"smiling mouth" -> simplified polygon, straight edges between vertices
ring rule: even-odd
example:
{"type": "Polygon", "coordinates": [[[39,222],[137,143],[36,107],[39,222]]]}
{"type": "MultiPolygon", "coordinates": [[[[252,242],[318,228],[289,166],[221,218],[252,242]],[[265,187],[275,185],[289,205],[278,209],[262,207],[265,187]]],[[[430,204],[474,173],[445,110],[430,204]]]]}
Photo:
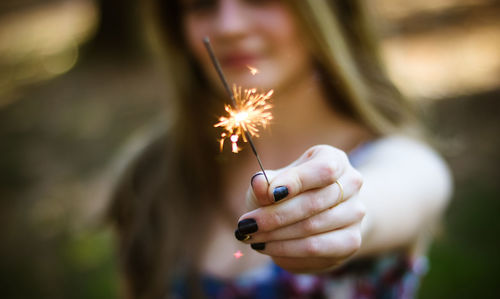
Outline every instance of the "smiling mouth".
{"type": "Polygon", "coordinates": [[[234,55],[230,55],[224,56],[220,59],[221,63],[222,66],[228,68],[243,68],[247,69],[248,65],[254,65],[257,59],[257,56],[253,55],[241,54],[236,54],[234,55]]]}

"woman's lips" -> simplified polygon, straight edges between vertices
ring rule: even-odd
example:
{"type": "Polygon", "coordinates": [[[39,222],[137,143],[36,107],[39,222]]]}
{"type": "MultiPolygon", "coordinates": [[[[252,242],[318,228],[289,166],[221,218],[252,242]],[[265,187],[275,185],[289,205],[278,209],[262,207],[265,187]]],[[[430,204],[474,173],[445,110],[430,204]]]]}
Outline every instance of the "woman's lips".
{"type": "Polygon", "coordinates": [[[234,68],[246,67],[249,65],[254,65],[258,57],[256,55],[244,54],[233,54],[231,55],[222,56],[220,60],[223,67],[234,68]]]}

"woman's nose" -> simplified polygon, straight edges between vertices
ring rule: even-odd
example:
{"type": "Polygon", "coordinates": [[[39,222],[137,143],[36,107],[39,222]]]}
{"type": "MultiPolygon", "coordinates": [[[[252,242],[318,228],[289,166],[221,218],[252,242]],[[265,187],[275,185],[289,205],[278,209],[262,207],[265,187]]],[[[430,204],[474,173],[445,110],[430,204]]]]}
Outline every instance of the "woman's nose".
{"type": "Polygon", "coordinates": [[[217,10],[215,27],[217,33],[223,36],[229,36],[236,35],[240,34],[244,32],[248,29],[248,21],[246,16],[245,9],[243,1],[239,0],[220,0],[217,10]]]}

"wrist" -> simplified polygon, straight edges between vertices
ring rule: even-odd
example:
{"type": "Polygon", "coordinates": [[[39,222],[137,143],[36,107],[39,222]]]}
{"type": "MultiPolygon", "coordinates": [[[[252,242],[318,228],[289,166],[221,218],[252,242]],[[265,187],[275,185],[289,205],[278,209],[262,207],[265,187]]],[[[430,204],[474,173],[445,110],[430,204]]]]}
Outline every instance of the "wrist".
{"type": "Polygon", "coordinates": [[[361,247],[359,250],[355,255],[356,256],[364,255],[369,252],[368,251],[370,240],[372,236],[373,232],[373,220],[370,214],[368,213],[367,213],[361,222],[361,234],[362,240],[361,247]]]}

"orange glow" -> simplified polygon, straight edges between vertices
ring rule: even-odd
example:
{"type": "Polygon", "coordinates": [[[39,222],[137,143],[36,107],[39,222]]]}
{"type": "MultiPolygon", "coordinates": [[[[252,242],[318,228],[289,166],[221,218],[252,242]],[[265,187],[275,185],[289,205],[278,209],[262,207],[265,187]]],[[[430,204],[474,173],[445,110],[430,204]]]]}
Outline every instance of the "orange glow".
{"type": "Polygon", "coordinates": [[[255,75],[259,73],[259,70],[258,69],[247,65],[247,68],[251,71],[249,72],[253,75],[255,75]]]}
{"type": "Polygon", "coordinates": [[[237,106],[236,108],[229,105],[225,105],[225,109],[228,114],[227,116],[221,116],[218,123],[213,127],[222,127],[225,131],[221,134],[220,145],[222,151],[225,139],[229,137],[232,144],[232,151],[237,154],[240,149],[237,144],[240,138],[247,143],[246,132],[253,136],[259,137],[259,126],[265,128],[272,119],[272,114],[269,110],[273,107],[268,102],[273,93],[273,89],[265,93],[258,93],[255,88],[242,91],[242,87],[238,87],[234,84],[233,93],[237,106]]]}
{"type": "Polygon", "coordinates": [[[237,259],[241,258],[244,254],[239,250],[232,255],[237,259]]]}

